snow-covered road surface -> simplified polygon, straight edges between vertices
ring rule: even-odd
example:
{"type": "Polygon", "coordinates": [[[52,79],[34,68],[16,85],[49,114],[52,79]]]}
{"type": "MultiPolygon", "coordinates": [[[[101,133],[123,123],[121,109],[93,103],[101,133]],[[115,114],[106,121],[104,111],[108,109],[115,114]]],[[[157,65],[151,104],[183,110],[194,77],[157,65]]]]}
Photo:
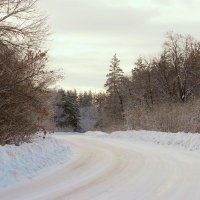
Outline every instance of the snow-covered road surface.
{"type": "Polygon", "coordinates": [[[113,138],[100,138],[76,135],[72,136],[58,136],[69,142],[75,154],[69,163],[59,168],[19,185],[14,188],[9,188],[0,192],[0,200],[57,200],[61,199],[72,200],[156,200],[158,199],[163,200],[167,199],[172,200],[200,200],[200,151],[190,151],[175,147],[170,147],[148,143],[146,142],[122,140],[113,138]]]}

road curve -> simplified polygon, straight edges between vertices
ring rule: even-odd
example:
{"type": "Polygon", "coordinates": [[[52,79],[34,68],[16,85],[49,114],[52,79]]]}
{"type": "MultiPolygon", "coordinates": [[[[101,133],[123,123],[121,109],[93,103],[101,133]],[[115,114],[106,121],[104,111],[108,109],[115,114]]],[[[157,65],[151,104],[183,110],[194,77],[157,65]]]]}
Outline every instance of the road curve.
{"type": "Polygon", "coordinates": [[[0,193],[0,200],[163,200],[167,199],[172,200],[200,200],[200,153],[197,151],[191,152],[176,148],[139,142],[132,142],[123,140],[106,138],[104,139],[86,136],[76,136],[58,136],[66,140],[71,144],[74,153],[73,157],[69,163],[59,168],[24,183],[14,188],[5,190],[0,193]]]}

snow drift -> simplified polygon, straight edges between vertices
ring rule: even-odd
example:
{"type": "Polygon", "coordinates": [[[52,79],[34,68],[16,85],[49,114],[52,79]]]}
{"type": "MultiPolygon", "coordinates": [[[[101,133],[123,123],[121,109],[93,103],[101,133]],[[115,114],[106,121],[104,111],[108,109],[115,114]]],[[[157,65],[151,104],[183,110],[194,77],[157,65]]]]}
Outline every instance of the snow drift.
{"type": "Polygon", "coordinates": [[[33,143],[26,143],[20,146],[8,145],[0,146],[0,189],[8,186],[12,186],[19,182],[23,180],[30,179],[39,173],[43,172],[50,168],[66,162],[69,158],[71,153],[68,143],[66,141],[62,140],[55,136],[47,136],[46,140],[40,138],[35,139],[33,143]]]}
{"type": "Polygon", "coordinates": [[[109,134],[102,132],[98,132],[100,131],[95,132],[89,131],[91,132],[86,132],[85,135],[98,137],[103,138],[107,137],[112,138],[126,139],[130,140],[130,142],[134,140],[137,141],[150,142],[156,144],[164,145],[175,146],[181,147],[190,150],[200,150],[200,134],[198,133],[185,133],[181,132],[177,133],[164,132],[148,131],[140,130],[138,131],[134,130],[130,130],[128,131],[117,131],[109,134]]]}

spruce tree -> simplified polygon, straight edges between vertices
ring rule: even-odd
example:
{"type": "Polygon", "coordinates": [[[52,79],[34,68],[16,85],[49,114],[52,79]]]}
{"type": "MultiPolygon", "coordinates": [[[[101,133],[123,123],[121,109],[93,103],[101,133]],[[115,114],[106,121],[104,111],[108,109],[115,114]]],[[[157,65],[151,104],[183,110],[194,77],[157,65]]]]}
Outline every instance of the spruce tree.
{"type": "Polygon", "coordinates": [[[65,98],[64,97],[65,103],[63,108],[66,115],[66,119],[68,126],[74,129],[74,131],[76,131],[80,130],[80,124],[79,126],[80,120],[80,116],[78,104],[78,100],[76,91],[67,91],[65,98]]]}
{"type": "Polygon", "coordinates": [[[55,112],[55,117],[54,117],[56,125],[59,127],[64,128],[73,128],[74,131],[76,131],[80,130],[80,124],[79,126],[80,117],[78,104],[77,95],[76,91],[69,91],[65,92],[64,90],[60,90],[58,93],[57,104],[57,108],[55,112]]]}

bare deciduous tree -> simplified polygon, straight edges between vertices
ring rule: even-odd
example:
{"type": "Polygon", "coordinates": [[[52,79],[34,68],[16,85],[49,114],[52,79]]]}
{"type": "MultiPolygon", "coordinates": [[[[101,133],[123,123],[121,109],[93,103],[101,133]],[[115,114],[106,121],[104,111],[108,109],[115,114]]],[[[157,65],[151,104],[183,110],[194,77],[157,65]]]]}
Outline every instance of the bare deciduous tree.
{"type": "Polygon", "coordinates": [[[37,13],[36,6],[37,0],[4,0],[0,2],[0,114],[0,144],[11,143],[18,144],[26,139],[40,127],[42,127],[42,123],[48,116],[48,98],[49,94],[48,89],[49,85],[53,83],[58,77],[53,71],[49,71],[46,66],[48,58],[47,52],[44,49],[43,43],[48,33],[46,22],[46,18],[37,13]]]}
{"type": "Polygon", "coordinates": [[[48,27],[46,24],[46,17],[39,13],[38,13],[36,8],[37,0],[1,0],[0,5],[0,41],[4,44],[8,46],[12,46],[14,47],[21,48],[21,50],[39,47],[41,48],[41,44],[43,43],[45,39],[48,34],[48,27]]]}
{"type": "Polygon", "coordinates": [[[200,86],[200,71],[199,67],[200,63],[200,43],[190,36],[184,36],[180,34],[168,33],[166,42],[164,44],[164,49],[166,56],[169,69],[173,69],[173,73],[171,79],[174,86],[176,95],[180,101],[185,102],[194,92],[197,87],[200,86]]]}

